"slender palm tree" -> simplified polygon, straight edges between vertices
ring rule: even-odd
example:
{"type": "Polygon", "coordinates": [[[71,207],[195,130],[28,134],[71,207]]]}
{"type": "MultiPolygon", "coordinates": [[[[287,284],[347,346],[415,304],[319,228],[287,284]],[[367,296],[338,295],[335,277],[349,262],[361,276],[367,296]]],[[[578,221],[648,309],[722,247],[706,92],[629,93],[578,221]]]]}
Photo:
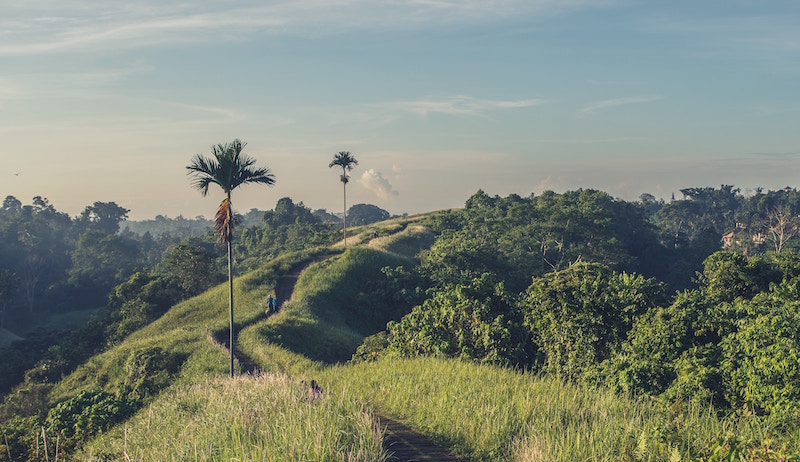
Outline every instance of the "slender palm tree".
{"type": "Polygon", "coordinates": [[[350,152],[342,151],[334,155],[334,158],[329,165],[330,168],[337,167],[341,167],[343,171],[340,177],[341,182],[343,183],[344,195],[344,206],[343,223],[344,243],[346,247],[346,185],[349,181],[349,178],[347,174],[348,171],[352,171],[354,167],[358,164],[358,161],[352,156],[350,152]]]}
{"type": "Polygon", "coordinates": [[[216,184],[222,189],[226,196],[217,210],[214,221],[214,229],[220,243],[224,243],[227,248],[229,287],[230,330],[230,375],[234,376],[234,320],[232,241],[233,237],[234,217],[231,205],[231,192],[240,185],[251,183],[259,183],[270,185],[275,184],[275,178],[269,168],[264,167],[258,168],[254,167],[256,160],[241,152],[246,144],[237,139],[230,143],[212,146],[212,157],[208,157],[198,154],[193,157],[190,165],[186,167],[189,175],[193,176],[193,186],[206,196],[210,184],[216,184]]]}

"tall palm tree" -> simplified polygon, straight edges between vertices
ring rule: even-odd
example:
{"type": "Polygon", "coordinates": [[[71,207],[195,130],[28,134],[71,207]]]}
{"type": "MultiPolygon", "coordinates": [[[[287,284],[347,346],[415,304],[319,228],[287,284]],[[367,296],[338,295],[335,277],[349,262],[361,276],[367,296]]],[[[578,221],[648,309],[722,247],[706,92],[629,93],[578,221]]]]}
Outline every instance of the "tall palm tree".
{"type": "Polygon", "coordinates": [[[251,183],[259,183],[270,185],[275,184],[275,177],[267,167],[258,168],[254,167],[256,160],[241,152],[246,144],[235,138],[234,142],[212,146],[212,157],[205,157],[200,154],[195,155],[187,167],[189,175],[193,176],[193,186],[206,196],[210,184],[216,184],[222,189],[226,196],[217,210],[214,221],[214,229],[219,241],[227,246],[229,289],[230,327],[230,375],[234,376],[234,320],[233,315],[234,305],[233,294],[232,245],[234,221],[234,216],[231,205],[231,192],[240,185],[251,183]]]}
{"type": "Polygon", "coordinates": [[[343,183],[344,195],[343,234],[344,232],[344,243],[346,247],[346,185],[349,181],[349,177],[347,175],[347,171],[352,171],[354,167],[358,164],[358,161],[352,156],[350,152],[344,151],[335,154],[333,161],[329,165],[330,168],[337,167],[341,167],[343,171],[340,177],[341,182],[343,183]]]}

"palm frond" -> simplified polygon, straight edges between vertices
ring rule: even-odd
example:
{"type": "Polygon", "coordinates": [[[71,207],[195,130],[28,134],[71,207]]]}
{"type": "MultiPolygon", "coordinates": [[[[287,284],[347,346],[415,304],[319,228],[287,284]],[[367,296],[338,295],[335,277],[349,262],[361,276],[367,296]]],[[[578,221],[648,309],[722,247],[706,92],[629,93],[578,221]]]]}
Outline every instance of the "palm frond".
{"type": "Polygon", "coordinates": [[[232,241],[234,221],[230,201],[226,197],[220,205],[216,213],[214,221],[214,230],[219,243],[226,243],[232,241]]]}
{"type": "Polygon", "coordinates": [[[220,169],[220,165],[216,158],[207,158],[197,153],[192,159],[190,165],[186,167],[189,175],[194,175],[192,186],[196,189],[200,190],[203,196],[207,195],[209,185],[213,183],[221,185],[217,177],[217,173],[220,169]]]}
{"type": "Polygon", "coordinates": [[[334,155],[334,158],[329,165],[330,168],[337,166],[343,168],[343,171],[349,171],[353,169],[358,163],[354,156],[348,151],[342,151],[334,155]]]}

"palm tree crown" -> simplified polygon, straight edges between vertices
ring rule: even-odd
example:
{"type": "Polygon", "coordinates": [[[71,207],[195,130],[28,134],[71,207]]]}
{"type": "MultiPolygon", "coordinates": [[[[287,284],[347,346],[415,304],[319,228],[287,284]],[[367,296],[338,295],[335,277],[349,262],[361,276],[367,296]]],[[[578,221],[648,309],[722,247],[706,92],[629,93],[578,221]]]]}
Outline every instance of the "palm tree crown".
{"type": "Polygon", "coordinates": [[[214,220],[214,228],[221,242],[227,242],[232,239],[233,217],[230,201],[231,192],[239,186],[248,183],[260,183],[270,185],[274,184],[275,178],[268,167],[254,168],[256,160],[241,152],[247,144],[235,139],[232,143],[220,144],[211,147],[213,157],[208,157],[198,154],[193,157],[190,165],[186,167],[190,175],[194,175],[193,186],[206,196],[210,185],[217,184],[227,196],[221,203],[214,220]]]}
{"type": "Polygon", "coordinates": [[[348,171],[352,171],[354,167],[358,164],[358,161],[352,156],[350,152],[344,151],[335,154],[333,161],[330,162],[329,167],[332,168],[337,166],[342,168],[343,172],[340,178],[342,182],[346,184],[349,180],[346,173],[348,171]]]}

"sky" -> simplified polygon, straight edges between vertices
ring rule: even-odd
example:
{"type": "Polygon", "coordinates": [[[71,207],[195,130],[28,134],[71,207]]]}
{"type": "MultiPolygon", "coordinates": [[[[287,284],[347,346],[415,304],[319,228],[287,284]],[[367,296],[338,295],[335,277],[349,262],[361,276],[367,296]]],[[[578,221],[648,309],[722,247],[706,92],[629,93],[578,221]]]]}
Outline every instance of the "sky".
{"type": "Polygon", "coordinates": [[[759,186],[767,190],[800,185],[800,2],[793,0],[303,0],[281,1],[229,0],[179,2],[171,0],[1,0],[0,13],[0,194],[30,204],[34,195],[46,198],[60,211],[76,216],[95,201],[114,202],[130,210],[129,219],[212,216],[224,195],[212,187],[205,198],[192,187],[186,168],[195,154],[210,155],[211,146],[239,139],[246,143],[245,152],[276,176],[275,186],[245,185],[233,192],[233,207],[240,212],[271,209],[284,196],[313,210],[342,211],[344,201],[340,171],[327,166],[338,151],[349,151],[359,161],[347,186],[347,205],[374,204],[394,214],[414,214],[460,206],[479,189],[493,196],[595,188],[627,201],[645,192],[668,201],[686,187],[734,185],[747,194],[759,186]]]}

